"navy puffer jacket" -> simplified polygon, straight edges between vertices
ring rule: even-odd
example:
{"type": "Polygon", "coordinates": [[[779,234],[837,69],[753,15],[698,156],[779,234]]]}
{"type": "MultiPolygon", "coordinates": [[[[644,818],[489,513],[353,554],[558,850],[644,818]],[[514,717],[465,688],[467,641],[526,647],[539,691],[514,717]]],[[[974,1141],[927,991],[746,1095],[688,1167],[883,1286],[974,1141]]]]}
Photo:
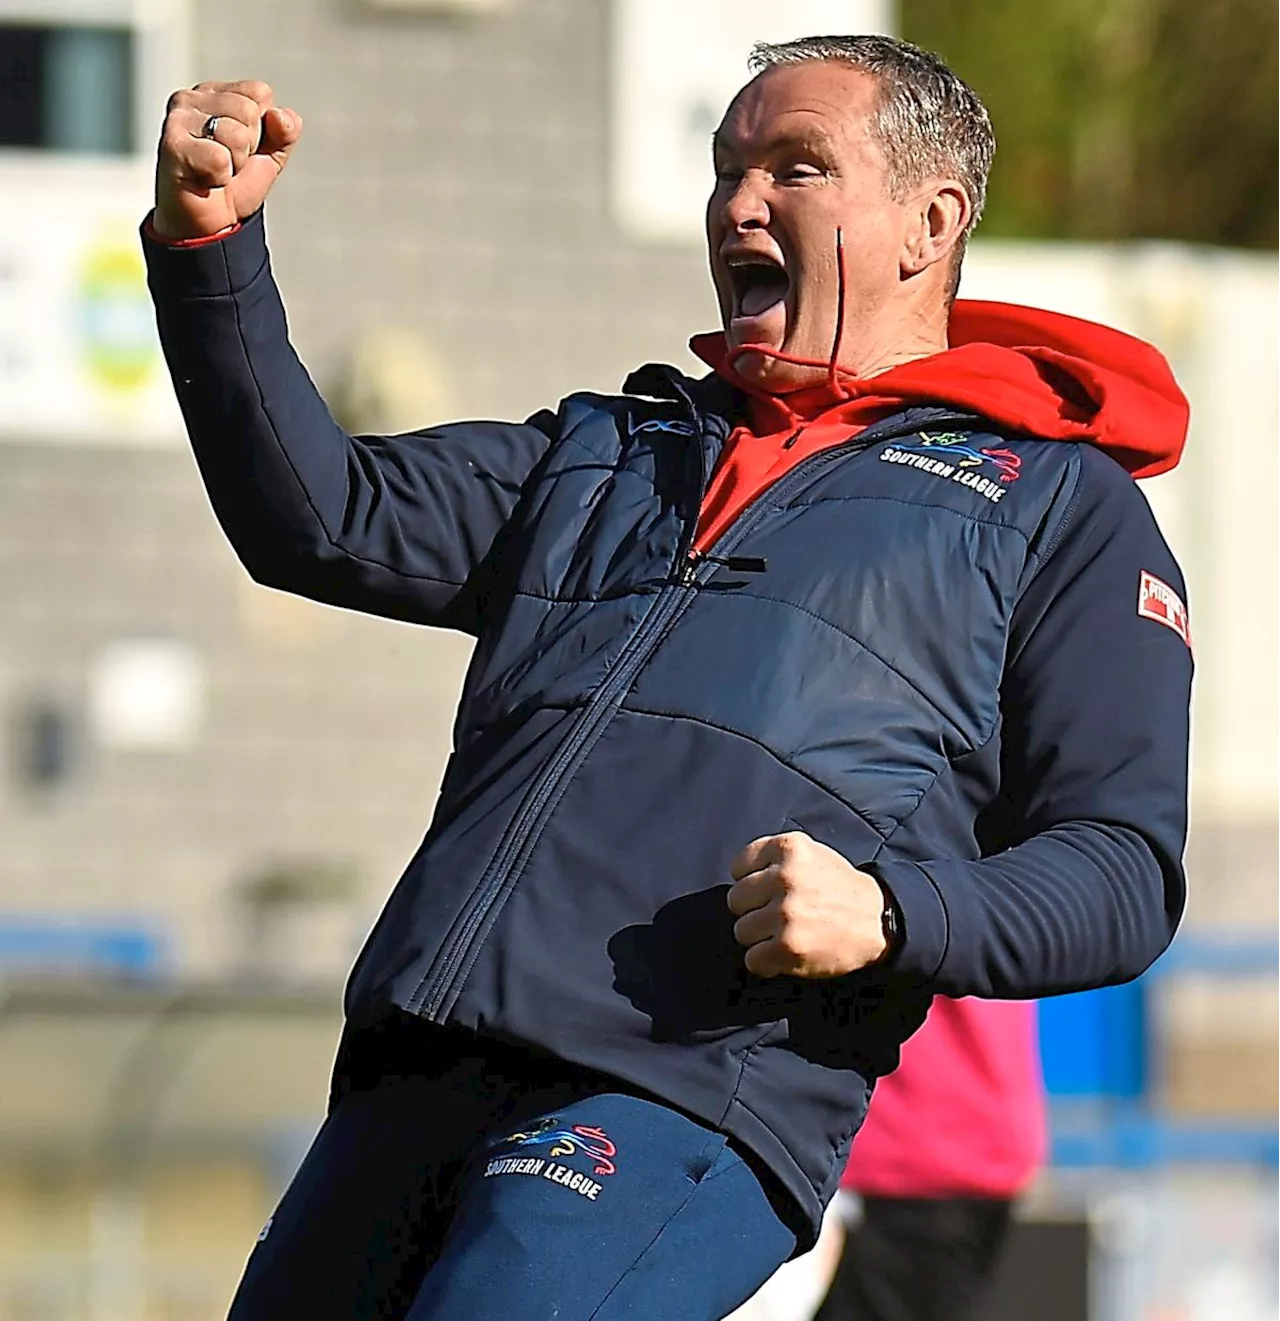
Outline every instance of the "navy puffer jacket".
{"type": "Polygon", "coordinates": [[[1137,976],[1168,944],[1182,909],[1189,651],[1178,631],[1137,610],[1143,573],[1182,593],[1178,571],[1129,475],[1093,447],[992,433],[980,418],[938,410],[908,411],[803,462],[753,503],[705,560],[687,558],[706,478],[744,402],[725,382],[645,368],[616,396],[579,394],[524,424],[464,423],[393,438],[349,437],[336,426],[292,352],[258,217],[224,242],[185,251],[146,245],[161,336],[215,513],[247,568],[260,582],[333,604],[472,633],[478,640],[457,719],[455,747],[432,823],[361,956],[347,991],[351,1032],[395,1011],[528,1042],[656,1094],[739,1139],[772,1169],[810,1227],[833,1191],[874,1082],[923,1018],[932,994],[1037,997],[1137,976]],[[728,861],[753,837],[799,828],[880,877],[901,909],[906,938],[894,965],[830,982],[755,978],[744,970],[725,901],[728,861]],[[990,447],[1018,456],[1016,483],[958,479],[946,456],[990,447]]]}

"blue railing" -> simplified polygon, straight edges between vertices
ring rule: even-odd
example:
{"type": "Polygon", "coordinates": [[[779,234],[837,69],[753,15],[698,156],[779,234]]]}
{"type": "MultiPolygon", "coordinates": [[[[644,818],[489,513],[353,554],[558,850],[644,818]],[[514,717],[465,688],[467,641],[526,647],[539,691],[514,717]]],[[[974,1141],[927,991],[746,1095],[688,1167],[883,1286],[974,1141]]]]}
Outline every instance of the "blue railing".
{"type": "Polygon", "coordinates": [[[8,974],[75,976],[156,977],[170,970],[168,943],[158,931],[121,922],[75,919],[20,919],[0,920],[0,976],[8,974]]]}
{"type": "Polygon", "coordinates": [[[1196,1163],[1278,1165],[1280,1146],[1275,1120],[1243,1121],[1177,1119],[1157,1114],[1152,1108],[1152,991],[1159,982],[1189,976],[1219,980],[1276,979],[1280,950],[1275,931],[1184,932],[1145,977],[1127,985],[1046,1000],[1040,1004],[1041,1052],[1051,1106],[1052,1160],[1058,1166],[1114,1166],[1127,1168],[1196,1163]]]}

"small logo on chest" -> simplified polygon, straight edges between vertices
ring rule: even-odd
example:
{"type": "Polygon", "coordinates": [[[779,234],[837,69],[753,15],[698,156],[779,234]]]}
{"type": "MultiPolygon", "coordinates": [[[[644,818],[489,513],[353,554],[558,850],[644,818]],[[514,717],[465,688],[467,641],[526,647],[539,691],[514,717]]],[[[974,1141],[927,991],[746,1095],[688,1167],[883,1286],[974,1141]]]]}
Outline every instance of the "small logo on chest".
{"type": "Polygon", "coordinates": [[[646,432],[665,432],[683,436],[692,436],[697,434],[693,425],[687,421],[676,419],[667,420],[655,418],[639,421],[630,413],[627,417],[627,435],[634,436],[646,432]]]}
{"type": "Polygon", "coordinates": [[[891,444],[881,451],[879,460],[916,469],[973,490],[991,503],[998,503],[1020,475],[1021,457],[1008,448],[974,448],[966,435],[955,433],[922,433],[914,444],[891,444]]]}

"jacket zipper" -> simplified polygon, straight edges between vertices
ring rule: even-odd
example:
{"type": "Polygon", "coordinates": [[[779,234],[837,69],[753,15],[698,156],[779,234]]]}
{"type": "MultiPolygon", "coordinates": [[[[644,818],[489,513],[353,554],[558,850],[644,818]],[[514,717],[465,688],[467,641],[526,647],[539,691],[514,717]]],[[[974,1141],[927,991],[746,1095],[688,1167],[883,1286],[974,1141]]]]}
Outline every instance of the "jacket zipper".
{"type": "Polygon", "coordinates": [[[505,830],[490,861],[446,937],[446,943],[406,1007],[435,1022],[445,1018],[454,1005],[486,935],[519,876],[545,816],[607,722],[631,682],[664,633],[667,624],[692,593],[690,550],[706,481],[703,428],[691,400],[683,399],[695,422],[690,480],[693,504],[678,542],[671,576],[657,594],[595,693],[582,709],[560,748],[531,786],[521,806],[505,830]]]}
{"type": "MultiPolygon", "coordinates": [[[[444,1020],[453,1007],[488,934],[520,876],[545,823],[563,791],[622,702],[631,683],[682,612],[695,598],[697,588],[732,558],[728,553],[756,528],[772,505],[784,501],[816,472],[856,450],[900,434],[913,434],[917,426],[879,431],[873,426],[848,441],[808,457],[754,499],[705,554],[691,551],[698,510],[691,511],[678,547],[672,577],[659,591],[599,687],[579,713],[564,742],[535,781],[499,841],[492,858],[452,926],[440,953],[408,1002],[407,1009],[435,1022],[444,1020]]],[[[701,435],[696,438],[698,469],[697,493],[700,504],[705,478],[701,435]]],[[[929,424],[970,418],[930,418],[929,424]]],[[[765,571],[753,565],[748,572],[765,571]]]]}
{"type": "Polygon", "coordinates": [[[503,837],[489,867],[476,888],[469,913],[441,959],[438,973],[417,994],[409,1007],[435,1021],[448,1015],[488,931],[499,914],[504,893],[509,893],[521,873],[549,811],[615,711],[635,675],[654,649],[649,645],[692,593],[692,588],[668,585],[663,588],[618,658],[613,669],[581,712],[576,723],[535,783],[503,837]]]}

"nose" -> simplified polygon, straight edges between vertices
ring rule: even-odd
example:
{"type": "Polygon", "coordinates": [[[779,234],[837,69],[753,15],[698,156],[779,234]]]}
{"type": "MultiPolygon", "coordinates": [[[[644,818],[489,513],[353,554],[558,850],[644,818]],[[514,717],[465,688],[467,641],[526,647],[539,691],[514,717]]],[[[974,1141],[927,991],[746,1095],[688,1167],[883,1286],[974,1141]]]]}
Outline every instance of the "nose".
{"type": "Polygon", "coordinates": [[[763,181],[756,176],[756,172],[748,170],[744,173],[723,206],[723,217],[728,227],[739,233],[768,227],[770,216],[763,181]]]}

